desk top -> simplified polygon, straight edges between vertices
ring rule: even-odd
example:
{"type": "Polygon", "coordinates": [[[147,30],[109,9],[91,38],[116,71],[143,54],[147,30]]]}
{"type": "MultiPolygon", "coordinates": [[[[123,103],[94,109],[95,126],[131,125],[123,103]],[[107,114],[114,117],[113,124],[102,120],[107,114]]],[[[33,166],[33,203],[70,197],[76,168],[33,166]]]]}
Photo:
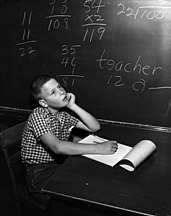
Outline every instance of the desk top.
{"type": "Polygon", "coordinates": [[[137,168],[134,172],[130,172],[118,166],[111,167],[87,158],[80,156],[70,156],[59,169],[44,189],[45,192],[58,196],[67,197],[76,200],[81,200],[87,203],[94,203],[98,205],[107,207],[126,212],[136,213],[142,215],[156,215],[165,216],[171,214],[171,155],[171,133],[153,131],[149,130],[121,127],[116,126],[104,125],[98,134],[108,139],[116,139],[118,142],[133,146],[142,139],[150,139],[156,144],[157,148],[155,153],[153,154],[137,168]]]}

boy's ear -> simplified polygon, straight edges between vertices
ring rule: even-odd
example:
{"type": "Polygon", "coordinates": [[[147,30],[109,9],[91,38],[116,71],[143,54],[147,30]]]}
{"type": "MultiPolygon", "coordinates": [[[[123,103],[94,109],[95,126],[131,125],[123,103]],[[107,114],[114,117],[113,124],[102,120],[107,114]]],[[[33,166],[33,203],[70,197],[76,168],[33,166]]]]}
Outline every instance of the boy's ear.
{"type": "Polygon", "coordinates": [[[43,107],[48,107],[48,106],[45,100],[44,99],[40,99],[39,101],[38,99],[38,103],[43,107]]]}

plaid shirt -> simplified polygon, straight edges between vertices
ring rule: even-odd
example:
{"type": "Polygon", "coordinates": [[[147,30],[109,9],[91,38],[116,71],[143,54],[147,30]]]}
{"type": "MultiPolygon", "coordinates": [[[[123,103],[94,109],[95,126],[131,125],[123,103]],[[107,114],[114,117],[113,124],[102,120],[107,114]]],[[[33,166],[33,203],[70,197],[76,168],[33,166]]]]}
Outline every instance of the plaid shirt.
{"type": "Polygon", "coordinates": [[[55,154],[42,143],[39,138],[42,135],[48,133],[54,133],[57,137],[60,140],[64,140],[62,141],[68,140],[71,133],[71,129],[76,126],[77,122],[78,124],[78,119],[72,116],[68,113],[64,111],[60,112],[59,119],[58,119],[56,115],[50,113],[47,108],[39,107],[35,109],[34,109],[32,113],[31,113],[25,126],[25,128],[22,136],[21,153],[22,161],[23,163],[36,164],[46,163],[53,162],[54,160],[54,156],[55,154]]]}

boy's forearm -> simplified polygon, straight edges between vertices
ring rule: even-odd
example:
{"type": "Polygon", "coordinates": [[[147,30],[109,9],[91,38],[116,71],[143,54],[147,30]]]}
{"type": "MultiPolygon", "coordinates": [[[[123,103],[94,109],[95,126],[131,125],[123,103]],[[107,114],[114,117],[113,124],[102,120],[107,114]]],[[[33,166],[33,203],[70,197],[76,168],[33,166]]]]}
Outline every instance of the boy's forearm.
{"type": "Polygon", "coordinates": [[[60,140],[52,133],[47,133],[41,136],[40,135],[40,140],[49,148],[55,153],[58,154],[74,155],[89,154],[110,154],[115,152],[117,148],[117,142],[115,141],[109,141],[97,144],[91,143],[92,144],[88,143],[75,143],[68,141],[64,141],[60,140]]]}
{"type": "Polygon", "coordinates": [[[91,144],[93,145],[87,144],[85,145],[80,143],[76,143],[68,141],[64,141],[60,140],[52,133],[46,133],[40,137],[41,142],[42,142],[55,153],[58,154],[76,155],[78,155],[86,153],[96,153],[98,150],[98,148],[96,144],[91,144]]]}
{"type": "Polygon", "coordinates": [[[97,119],[89,113],[82,108],[76,104],[75,104],[71,107],[69,108],[76,113],[81,119],[85,125],[89,128],[91,132],[94,132],[100,129],[100,125],[97,119]]]}
{"type": "Polygon", "coordinates": [[[60,154],[73,155],[90,154],[94,153],[98,153],[97,146],[96,144],[85,144],[75,143],[67,141],[61,141],[61,144],[59,140],[57,147],[56,145],[56,149],[55,153],[60,154]]]}
{"type": "Polygon", "coordinates": [[[112,140],[110,141],[105,142],[97,144],[91,143],[75,143],[67,141],[62,141],[58,140],[56,144],[56,149],[55,153],[58,154],[76,155],[89,154],[112,154],[116,152],[118,147],[117,146],[117,141],[112,140]]]}

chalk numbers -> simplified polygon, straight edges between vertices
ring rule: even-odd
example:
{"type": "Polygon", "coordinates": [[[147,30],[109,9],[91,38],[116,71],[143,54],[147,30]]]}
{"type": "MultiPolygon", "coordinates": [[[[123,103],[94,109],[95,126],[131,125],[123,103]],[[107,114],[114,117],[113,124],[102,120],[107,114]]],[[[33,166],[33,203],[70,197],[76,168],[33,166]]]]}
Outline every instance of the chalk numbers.
{"type": "Polygon", "coordinates": [[[24,11],[21,24],[23,31],[21,39],[21,42],[16,44],[19,48],[18,48],[20,52],[20,56],[22,57],[26,55],[29,55],[36,51],[33,47],[33,44],[38,41],[34,40],[29,39],[31,38],[31,29],[30,31],[32,16],[32,11],[29,12],[25,11],[24,11]]]}
{"type": "MultiPolygon", "coordinates": [[[[111,75],[108,80],[107,83],[108,84],[112,84],[116,87],[121,87],[126,85],[122,76],[111,75]]],[[[140,80],[134,82],[131,86],[133,90],[139,92],[143,92],[146,86],[146,83],[144,79],[140,79],[140,80]]]]}
{"type": "Polygon", "coordinates": [[[86,0],[84,3],[84,7],[86,8],[85,12],[87,13],[91,12],[92,9],[95,9],[97,14],[98,13],[99,13],[100,8],[104,7],[106,5],[102,4],[102,0],[86,0]]]}
{"type": "Polygon", "coordinates": [[[31,54],[31,53],[35,52],[35,48],[34,50],[33,47],[21,47],[20,49],[19,47],[20,53],[20,55],[21,57],[27,55],[27,54],[31,54]]]}
{"type": "Polygon", "coordinates": [[[130,7],[128,7],[121,3],[120,3],[117,5],[118,9],[117,15],[124,15],[128,17],[131,16],[135,19],[146,19],[151,20],[155,19],[159,20],[164,18],[165,14],[165,12],[164,8],[158,8],[155,6],[141,6],[136,9],[136,10],[130,7]]]}
{"type": "Polygon", "coordinates": [[[86,17],[84,21],[85,23],[81,26],[85,28],[85,32],[83,37],[83,41],[87,41],[91,43],[94,37],[96,37],[100,40],[102,39],[104,34],[106,30],[105,28],[106,24],[103,18],[100,14],[100,9],[101,9],[106,6],[102,3],[102,0],[86,0],[84,3],[86,17]]]}
{"type": "Polygon", "coordinates": [[[82,46],[78,44],[70,45],[72,46],[65,44],[63,46],[62,44],[61,54],[62,58],[61,60],[61,64],[70,72],[66,75],[59,75],[56,77],[62,77],[63,83],[66,86],[68,86],[70,83],[72,87],[73,86],[75,82],[76,79],[80,78],[84,78],[84,76],[76,74],[75,73],[76,65],[77,67],[76,60],[76,56],[77,50],[82,46]]]}
{"type": "Polygon", "coordinates": [[[74,74],[75,68],[76,66],[75,61],[75,57],[74,55],[76,54],[76,50],[79,46],[80,48],[80,45],[73,45],[70,47],[67,46],[69,45],[63,45],[62,47],[62,51],[61,55],[63,56],[61,63],[62,65],[63,63],[64,67],[67,67],[69,64],[72,68],[71,74],[74,74]]]}
{"type": "Polygon", "coordinates": [[[62,0],[60,3],[60,7],[58,6],[57,8],[56,4],[56,0],[52,0],[50,3],[51,7],[51,14],[52,15],[45,17],[49,19],[48,30],[48,31],[53,30],[57,30],[61,27],[65,27],[64,28],[66,31],[69,27],[69,18],[72,16],[68,14],[68,10],[67,3],[68,0],[62,0]]]}
{"type": "MultiPolygon", "coordinates": [[[[107,84],[110,85],[108,84],[112,84],[116,87],[121,87],[126,85],[126,82],[124,82],[123,76],[119,75],[113,75],[112,73],[108,79],[107,84]]],[[[146,86],[146,83],[144,79],[140,79],[140,80],[134,82],[131,87],[132,87],[133,90],[139,92],[143,92],[146,86]]]]}

